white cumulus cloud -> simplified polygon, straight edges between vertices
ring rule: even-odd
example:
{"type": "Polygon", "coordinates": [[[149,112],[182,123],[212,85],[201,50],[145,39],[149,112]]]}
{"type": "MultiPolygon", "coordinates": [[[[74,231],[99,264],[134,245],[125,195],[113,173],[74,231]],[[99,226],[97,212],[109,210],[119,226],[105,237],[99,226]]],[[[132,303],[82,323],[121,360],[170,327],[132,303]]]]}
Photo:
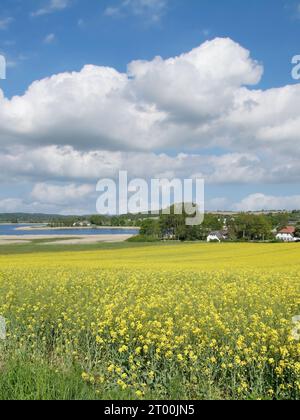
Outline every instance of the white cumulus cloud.
{"type": "Polygon", "coordinates": [[[49,45],[50,44],[54,43],[56,39],[56,35],[53,33],[49,34],[44,38],[44,43],[49,45]]]}
{"type": "Polygon", "coordinates": [[[150,21],[155,22],[159,21],[165,12],[167,8],[168,0],[121,0],[119,4],[115,6],[110,6],[106,8],[104,14],[110,17],[119,17],[126,16],[129,14],[131,14],[148,18],[150,21]]]}
{"type": "Polygon", "coordinates": [[[70,4],[72,2],[69,0],[49,0],[45,5],[45,6],[31,13],[31,16],[36,17],[37,17],[49,14],[66,9],[70,4]]]}
{"type": "Polygon", "coordinates": [[[6,17],[4,18],[0,18],[0,30],[4,30],[8,29],[10,25],[14,20],[14,18],[10,17],[6,17]]]}
{"type": "Polygon", "coordinates": [[[238,211],[250,211],[273,210],[296,210],[300,208],[300,195],[286,196],[276,196],[266,195],[262,193],[255,193],[257,194],[252,194],[243,199],[241,202],[234,204],[233,208],[238,211]]]}
{"type": "MultiPolygon", "coordinates": [[[[49,203],[51,197],[63,206],[61,197],[66,195],[71,202],[71,194],[66,192],[64,183],[68,182],[75,197],[81,197],[80,184],[89,185],[104,176],[114,176],[119,169],[127,170],[134,176],[150,177],[165,174],[178,177],[193,176],[203,176],[209,185],[239,184],[297,183],[300,179],[299,159],[300,155],[299,131],[300,127],[300,85],[283,86],[275,89],[257,89],[263,74],[263,66],[255,60],[247,49],[228,38],[216,38],[178,56],[167,58],[158,57],[148,61],[135,60],[129,64],[127,72],[122,73],[113,68],[90,65],[85,65],[81,71],[61,73],[32,83],[24,94],[8,99],[0,89],[0,181],[15,180],[25,178],[38,185],[34,187],[32,199],[40,203],[42,199],[49,203]],[[57,182],[63,183],[62,190],[58,189],[57,182]]],[[[276,197],[251,196],[236,205],[245,209],[252,206],[297,207],[297,196],[279,197],[276,203],[276,197]]],[[[69,2],[52,3],[52,10],[65,7],[69,2]]]]}
{"type": "Polygon", "coordinates": [[[237,128],[234,120],[228,128],[228,120],[235,113],[238,105],[243,111],[244,103],[237,105],[237,97],[245,90],[244,85],[254,84],[259,81],[262,73],[262,67],[250,58],[249,52],[229,39],[218,39],[205,43],[192,51],[181,56],[165,60],[157,58],[149,62],[135,61],[129,65],[128,74],[123,74],[111,68],[88,65],[79,72],[59,74],[43,80],[34,82],[23,96],[17,96],[8,101],[0,91],[0,144],[49,144],[70,145],[83,149],[132,150],[156,150],[169,147],[207,147],[217,144],[236,142],[235,133],[237,128]]]}
{"type": "Polygon", "coordinates": [[[31,198],[36,201],[44,204],[59,205],[68,205],[73,203],[77,203],[81,201],[90,195],[94,190],[93,186],[87,185],[77,185],[73,184],[63,185],[55,185],[44,183],[39,183],[34,186],[31,194],[31,198]]]}

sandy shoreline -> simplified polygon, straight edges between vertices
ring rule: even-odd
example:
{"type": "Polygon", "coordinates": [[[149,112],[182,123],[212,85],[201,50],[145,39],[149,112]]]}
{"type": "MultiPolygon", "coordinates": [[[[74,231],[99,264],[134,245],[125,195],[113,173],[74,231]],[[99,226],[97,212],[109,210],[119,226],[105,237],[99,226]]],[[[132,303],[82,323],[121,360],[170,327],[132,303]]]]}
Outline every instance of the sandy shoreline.
{"type": "Polygon", "coordinates": [[[110,227],[106,226],[100,227],[49,227],[45,225],[46,226],[41,226],[35,227],[29,226],[19,227],[14,230],[19,231],[40,231],[47,230],[51,231],[70,230],[121,230],[139,230],[139,228],[137,227],[110,227]]]}
{"type": "Polygon", "coordinates": [[[63,238],[58,236],[48,235],[37,235],[6,235],[0,236],[0,245],[19,244],[24,244],[29,243],[34,240],[45,240],[49,239],[52,242],[45,242],[40,245],[54,245],[58,244],[63,245],[91,244],[98,243],[108,243],[123,242],[135,235],[124,234],[116,235],[109,234],[107,235],[79,235],[75,237],[72,235],[63,235],[63,238]]]}

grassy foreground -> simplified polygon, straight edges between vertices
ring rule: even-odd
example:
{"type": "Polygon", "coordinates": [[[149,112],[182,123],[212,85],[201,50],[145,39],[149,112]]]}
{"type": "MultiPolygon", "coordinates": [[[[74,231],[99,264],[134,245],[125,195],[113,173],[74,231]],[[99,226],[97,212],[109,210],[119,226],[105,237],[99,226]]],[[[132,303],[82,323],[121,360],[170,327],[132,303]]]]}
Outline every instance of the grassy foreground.
{"type": "Polygon", "coordinates": [[[292,318],[300,313],[299,244],[165,244],[167,245],[136,246],[120,245],[115,249],[111,246],[74,252],[61,249],[50,252],[21,252],[16,249],[0,256],[0,313],[7,321],[8,334],[6,341],[0,341],[0,399],[134,399],[138,398],[171,399],[300,399],[300,344],[292,336],[293,327],[292,318]]]}

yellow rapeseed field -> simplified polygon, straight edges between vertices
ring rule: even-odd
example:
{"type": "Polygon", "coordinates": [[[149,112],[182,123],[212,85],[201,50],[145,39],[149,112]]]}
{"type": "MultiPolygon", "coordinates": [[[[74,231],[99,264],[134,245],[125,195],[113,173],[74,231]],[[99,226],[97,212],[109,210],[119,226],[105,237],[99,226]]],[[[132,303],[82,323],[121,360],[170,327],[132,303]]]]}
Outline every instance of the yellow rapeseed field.
{"type": "Polygon", "coordinates": [[[44,362],[58,374],[66,375],[72,370],[80,383],[100,398],[151,398],[298,399],[300,395],[300,344],[293,333],[292,318],[300,314],[300,244],[168,244],[135,248],[81,252],[63,252],[0,256],[0,313],[7,321],[7,340],[0,342],[0,369],[7,374],[6,385],[19,379],[8,372],[11,360],[37,365],[44,362]]]}

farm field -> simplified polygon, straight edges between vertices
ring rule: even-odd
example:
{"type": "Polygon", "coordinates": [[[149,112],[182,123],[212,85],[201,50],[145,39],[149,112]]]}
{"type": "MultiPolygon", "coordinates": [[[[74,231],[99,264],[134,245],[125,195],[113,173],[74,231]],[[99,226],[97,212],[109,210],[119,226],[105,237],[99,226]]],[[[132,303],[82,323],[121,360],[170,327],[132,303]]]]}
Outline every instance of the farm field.
{"type": "Polygon", "coordinates": [[[0,315],[5,318],[7,325],[7,339],[0,341],[0,399],[284,399],[300,399],[300,343],[294,338],[292,318],[300,314],[300,244],[160,244],[148,246],[119,245],[116,249],[112,247],[74,251],[64,248],[41,252],[30,248],[30,252],[12,251],[0,256],[0,315]]]}

